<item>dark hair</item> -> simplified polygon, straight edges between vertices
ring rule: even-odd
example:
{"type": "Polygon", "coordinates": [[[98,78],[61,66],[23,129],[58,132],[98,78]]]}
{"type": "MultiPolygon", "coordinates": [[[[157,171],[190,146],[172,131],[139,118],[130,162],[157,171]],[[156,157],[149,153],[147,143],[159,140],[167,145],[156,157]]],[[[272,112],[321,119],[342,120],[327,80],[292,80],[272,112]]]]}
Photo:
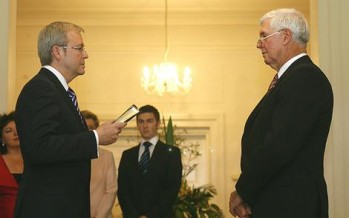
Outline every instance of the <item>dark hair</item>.
{"type": "Polygon", "coordinates": [[[157,122],[161,121],[160,120],[160,115],[158,111],[154,106],[150,105],[145,105],[139,108],[139,113],[137,114],[137,118],[138,120],[138,115],[145,113],[153,113],[157,122]]]}
{"type": "Polygon", "coordinates": [[[0,138],[1,142],[0,149],[0,153],[3,154],[7,153],[7,149],[6,146],[2,146],[3,142],[2,141],[2,132],[4,127],[9,123],[13,121],[15,121],[15,112],[13,111],[7,114],[4,114],[6,113],[0,115],[0,131],[1,129],[0,138]]]}
{"type": "Polygon", "coordinates": [[[97,115],[90,111],[86,110],[82,110],[81,113],[85,120],[86,119],[92,119],[95,123],[97,128],[99,125],[99,120],[97,116],[97,115]]]}

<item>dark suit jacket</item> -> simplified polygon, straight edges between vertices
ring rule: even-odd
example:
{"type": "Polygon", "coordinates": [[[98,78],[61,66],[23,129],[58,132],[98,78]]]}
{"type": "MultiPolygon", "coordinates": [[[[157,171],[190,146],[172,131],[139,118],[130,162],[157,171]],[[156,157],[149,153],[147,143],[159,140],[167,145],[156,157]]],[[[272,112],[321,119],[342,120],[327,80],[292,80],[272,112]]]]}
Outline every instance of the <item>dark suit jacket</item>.
{"type": "Polygon", "coordinates": [[[30,80],[24,87],[19,97],[17,102],[15,119],[21,143],[21,149],[24,160],[24,172],[20,187],[19,194],[16,205],[15,214],[15,218],[86,218],[90,216],[89,186],[90,178],[90,160],[97,157],[97,151],[96,140],[93,132],[87,130],[85,123],[82,122],[78,113],[66,91],[55,75],[43,67],[39,73],[30,80]]]}
{"type": "Polygon", "coordinates": [[[118,197],[124,218],[137,218],[141,215],[145,215],[149,218],[167,218],[173,217],[171,213],[174,204],[181,184],[182,167],[180,151],[178,147],[171,146],[158,141],[151,157],[149,168],[147,174],[143,176],[139,170],[138,161],[139,145],[123,152],[119,166],[118,183],[118,197]]]}
{"type": "Polygon", "coordinates": [[[242,142],[241,174],[236,185],[236,189],[242,199],[252,206],[252,218],[323,218],[328,217],[328,203],[327,190],[323,170],[324,151],[332,117],[333,103],[333,95],[330,83],[320,69],[314,65],[308,56],[304,56],[293,63],[286,71],[277,82],[276,87],[266,94],[253,111],[246,122],[242,142]]]}

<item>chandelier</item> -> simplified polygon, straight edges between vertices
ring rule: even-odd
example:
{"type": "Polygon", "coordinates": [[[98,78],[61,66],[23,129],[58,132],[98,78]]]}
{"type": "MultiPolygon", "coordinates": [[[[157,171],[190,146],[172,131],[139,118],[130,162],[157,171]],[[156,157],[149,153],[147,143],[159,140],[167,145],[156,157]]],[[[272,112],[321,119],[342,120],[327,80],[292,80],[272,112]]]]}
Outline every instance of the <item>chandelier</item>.
{"type": "Polygon", "coordinates": [[[178,73],[176,64],[167,61],[167,57],[169,52],[168,39],[168,24],[167,26],[168,7],[167,0],[165,0],[165,47],[164,62],[155,65],[151,68],[146,65],[143,69],[143,74],[141,80],[141,86],[146,90],[149,95],[155,93],[162,97],[165,93],[178,94],[183,94],[188,93],[191,88],[192,79],[191,76],[191,72],[189,67],[185,67],[182,73],[178,73]]]}

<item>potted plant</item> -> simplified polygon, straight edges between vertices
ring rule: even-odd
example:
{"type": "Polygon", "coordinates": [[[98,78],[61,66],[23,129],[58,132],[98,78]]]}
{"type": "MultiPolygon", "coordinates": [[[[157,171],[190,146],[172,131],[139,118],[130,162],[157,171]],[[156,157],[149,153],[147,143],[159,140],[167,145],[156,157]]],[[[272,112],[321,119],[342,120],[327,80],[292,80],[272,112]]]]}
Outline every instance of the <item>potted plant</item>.
{"type": "Polygon", "coordinates": [[[181,187],[175,204],[173,208],[174,212],[176,218],[219,218],[224,217],[222,210],[215,204],[209,202],[218,193],[213,185],[205,185],[197,187],[188,185],[187,178],[186,178],[197,166],[197,164],[192,162],[194,160],[202,154],[198,151],[200,145],[197,143],[192,143],[188,145],[185,143],[185,139],[180,133],[176,132],[176,126],[173,126],[171,116],[166,124],[164,117],[163,120],[163,134],[159,134],[166,143],[179,147],[181,151],[182,157],[186,159],[183,163],[183,170],[181,187]]]}

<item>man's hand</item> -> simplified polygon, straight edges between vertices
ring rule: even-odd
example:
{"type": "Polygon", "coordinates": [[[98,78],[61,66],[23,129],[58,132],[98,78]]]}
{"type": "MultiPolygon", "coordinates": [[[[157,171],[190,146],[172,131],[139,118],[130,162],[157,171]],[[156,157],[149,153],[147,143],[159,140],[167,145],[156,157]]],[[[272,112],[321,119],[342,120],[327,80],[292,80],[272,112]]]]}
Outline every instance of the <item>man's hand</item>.
{"type": "Polygon", "coordinates": [[[123,128],[127,125],[127,123],[121,122],[108,121],[99,126],[96,130],[99,138],[99,145],[108,145],[113,143],[117,140],[119,132],[120,134],[123,128]]]}
{"type": "Polygon", "coordinates": [[[231,193],[229,205],[230,213],[235,217],[237,216],[241,218],[248,218],[251,214],[251,210],[249,206],[245,203],[243,201],[236,191],[235,191],[231,193]]]}
{"type": "Polygon", "coordinates": [[[249,217],[252,213],[251,214],[251,209],[246,203],[243,203],[239,204],[236,208],[235,206],[234,213],[240,218],[249,218],[249,217]]]}

